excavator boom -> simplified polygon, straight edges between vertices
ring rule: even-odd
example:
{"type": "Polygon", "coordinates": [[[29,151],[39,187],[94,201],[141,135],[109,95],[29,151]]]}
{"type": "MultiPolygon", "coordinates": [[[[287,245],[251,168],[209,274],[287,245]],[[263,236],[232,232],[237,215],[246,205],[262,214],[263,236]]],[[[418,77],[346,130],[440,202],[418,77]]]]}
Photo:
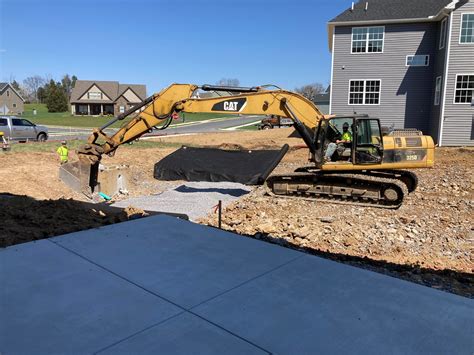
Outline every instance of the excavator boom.
{"type": "Polygon", "coordinates": [[[161,129],[165,129],[171,124],[174,114],[182,112],[195,113],[200,112],[251,115],[276,115],[292,118],[298,131],[310,149],[314,150],[312,132],[319,121],[324,116],[312,102],[298,94],[280,89],[270,90],[263,87],[254,87],[250,88],[206,85],[200,86],[189,84],[173,84],[160,92],[150,97],[101,127],[93,130],[87,144],[78,150],[79,161],[66,164],[60,167],[60,178],[73,189],[89,196],[93,193],[98,179],[98,164],[103,154],[113,155],[115,151],[120,145],[134,141],[157,126],[161,129]],[[135,116],[110,137],[104,130],[115,122],[122,120],[131,115],[135,116]],[[210,98],[199,98],[197,90],[227,92],[230,96],[221,96],[210,98]]]}

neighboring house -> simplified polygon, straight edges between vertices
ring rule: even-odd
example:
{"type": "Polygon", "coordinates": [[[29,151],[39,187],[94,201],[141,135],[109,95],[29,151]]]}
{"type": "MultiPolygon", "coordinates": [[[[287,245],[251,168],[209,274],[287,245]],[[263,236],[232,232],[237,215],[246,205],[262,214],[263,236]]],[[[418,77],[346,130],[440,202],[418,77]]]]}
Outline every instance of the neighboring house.
{"type": "Polygon", "coordinates": [[[313,100],[316,105],[320,111],[324,114],[328,114],[329,113],[330,99],[330,90],[331,86],[328,86],[328,87],[324,93],[318,94],[316,96],[314,100],[313,100]]]}
{"type": "Polygon", "coordinates": [[[71,113],[74,115],[119,115],[142,101],[146,98],[146,86],[134,84],[120,84],[116,81],[95,81],[77,80],[71,94],[71,113]]]}
{"type": "Polygon", "coordinates": [[[21,115],[24,111],[24,104],[25,100],[21,96],[9,83],[0,83],[0,114],[21,115]]]}
{"type": "Polygon", "coordinates": [[[332,53],[331,95],[330,112],[335,114],[364,113],[380,118],[383,125],[393,125],[397,128],[417,128],[432,136],[439,145],[474,145],[474,0],[455,1],[443,0],[361,0],[328,23],[329,48],[332,53]]]}

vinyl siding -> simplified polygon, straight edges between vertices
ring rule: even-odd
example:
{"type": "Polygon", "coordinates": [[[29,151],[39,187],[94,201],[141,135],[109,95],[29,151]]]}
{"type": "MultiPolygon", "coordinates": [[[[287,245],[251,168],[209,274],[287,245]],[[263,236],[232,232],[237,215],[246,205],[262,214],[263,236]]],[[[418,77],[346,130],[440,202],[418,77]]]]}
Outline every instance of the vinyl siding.
{"type": "Polygon", "coordinates": [[[453,23],[452,28],[448,69],[446,95],[446,102],[445,106],[442,143],[443,146],[450,146],[467,145],[474,146],[474,107],[469,104],[454,104],[454,99],[456,79],[456,74],[474,74],[474,44],[460,44],[459,40],[462,14],[466,12],[474,12],[474,1],[469,1],[455,10],[451,15],[453,23]]]}
{"type": "Polygon", "coordinates": [[[416,23],[414,24],[401,24],[385,25],[385,32],[383,53],[351,54],[351,39],[352,27],[348,26],[336,27],[333,51],[334,61],[332,84],[332,102],[331,113],[339,114],[364,113],[380,118],[383,126],[394,124],[396,128],[417,128],[427,133],[431,133],[432,107],[434,84],[434,67],[433,63],[436,59],[438,27],[437,23],[416,23]],[[349,81],[354,79],[381,79],[381,86],[380,105],[348,105],[349,81]],[[425,54],[430,55],[430,62],[428,67],[406,67],[406,55],[425,54]]]}

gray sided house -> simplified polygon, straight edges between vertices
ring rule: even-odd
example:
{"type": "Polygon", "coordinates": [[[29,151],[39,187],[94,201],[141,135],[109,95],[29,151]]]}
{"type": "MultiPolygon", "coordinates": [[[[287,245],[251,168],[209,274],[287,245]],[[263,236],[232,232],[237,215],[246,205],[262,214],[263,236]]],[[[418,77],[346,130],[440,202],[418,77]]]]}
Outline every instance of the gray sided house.
{"type": "Polygon", "coordinates": [[[135,84],[121,84],[116,81],[95,81],[77,80],[71,94],[71,113],[74,115],[112,115],[116,116],[131,108],[142,101],[146,98],[146,86],[135,84]]]}
{"type": "Polygon", "coordinates": [[[0,114],[7,115],[5,114],[16,115],[21,115],[24,111],[24,104],[25,100],[21,96],[9,83],[0,83],[0,114]]]}
{"type": "Polygon", "coordinates": [[[416,128],[433,137],[439,145],[449,146],[474,145],[474,0],[363,0],[355,4],[328,23],[329,48],[332,53],[331,93],[330,112],[335,114],[364,113],[380,118],[383,125],[393,125],[397,128],[416,128]]]}

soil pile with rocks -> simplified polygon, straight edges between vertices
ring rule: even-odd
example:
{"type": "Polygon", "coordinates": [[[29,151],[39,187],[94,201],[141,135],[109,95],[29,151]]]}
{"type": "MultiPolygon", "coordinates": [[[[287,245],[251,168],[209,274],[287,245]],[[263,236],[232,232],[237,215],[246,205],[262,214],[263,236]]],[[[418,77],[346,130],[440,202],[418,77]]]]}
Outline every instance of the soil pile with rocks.
{"type": "Polygon", "coordinates": [[[19,196],[8,194],[0,194],[0,248],[68,233],[120,222],[146,215],[142,210],[132,208],[124,209],[113,209],[108,206],[96,205],[70,199],[48,200],[36,200],[27,196],[19,196]]]}
{"type": "MultiPolygon", "coordinates": [[[[436,153],[436,168],[413,170],[419,177],[419,185],[416,191],[405,198],[403,206],[397,210],[351,206],[332,203],[270,197],[265,195],[262,187],[225,208],[223,212],[222,227],[227,230],[271,241],[337,259],[367,266],[404,274],[398,276],[465,295],[474,295],[474,262],[472,250],[474,243],[474,149],[438,149],[436,153]]],[[[297,164],[293,161],[287,161],[279,165],[278,173],[293,171],[297,164]]],[[[211,215],[201,223],[217,225],[217,216],[211,215]]]]}

